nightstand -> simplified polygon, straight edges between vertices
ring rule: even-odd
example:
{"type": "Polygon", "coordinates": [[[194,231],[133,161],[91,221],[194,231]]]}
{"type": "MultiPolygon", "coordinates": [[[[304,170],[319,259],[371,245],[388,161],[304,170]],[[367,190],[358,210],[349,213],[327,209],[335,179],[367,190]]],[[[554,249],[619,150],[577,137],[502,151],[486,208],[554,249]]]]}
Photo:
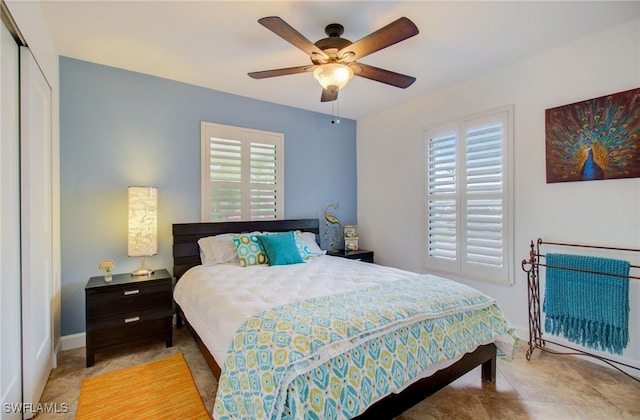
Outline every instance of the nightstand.
{"type": "Polygon", "coordinates": [[[373,263],[374,261],[374,252],[368,250],[360,249],[353,251],[347,251],[343,249],[327,251],[328,255],[341,257],[345,258],[350,259],[360,260],[364,262],[373,263]]]}
{"type": "Polygon", "coordinates": [[[172,346],[173,286],[172,277],[166,269],[160,269],[147,276],[133,276],[129,274],[113,275],[112,282],[104,282],[104,276],[90,278],[85,288],[86,316],[86,367],[94,366],[95,361],[95,353],[107,348],[126,345],[130,343],[161,338],[165,340],[167,348],[172,346]]]}

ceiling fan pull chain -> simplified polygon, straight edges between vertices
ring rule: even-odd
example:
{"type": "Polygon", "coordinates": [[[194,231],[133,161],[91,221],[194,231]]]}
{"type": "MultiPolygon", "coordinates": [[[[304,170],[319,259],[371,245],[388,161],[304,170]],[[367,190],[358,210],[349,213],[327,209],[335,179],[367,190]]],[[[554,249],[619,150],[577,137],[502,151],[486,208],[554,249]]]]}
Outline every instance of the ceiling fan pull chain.
{"type": "Polygon", "coordinates": [[[340,124],[339,111],[339,98],[338,98],[334,101],[332,101],[332,118],[331,123],[334,124],[340,124]]]}

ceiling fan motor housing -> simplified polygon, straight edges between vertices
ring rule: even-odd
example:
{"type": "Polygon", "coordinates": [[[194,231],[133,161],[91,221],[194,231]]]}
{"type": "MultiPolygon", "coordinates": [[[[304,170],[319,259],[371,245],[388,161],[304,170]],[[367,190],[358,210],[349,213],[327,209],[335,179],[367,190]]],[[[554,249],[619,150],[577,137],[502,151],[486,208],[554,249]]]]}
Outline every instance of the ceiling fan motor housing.
{"type": "Polygon", "coordinates": [[[325,38],[321,39],[314,44],[325,53],[331,59],[317,62],[316,57],[312,55],[312,61],[316,64],[321,64],[328,61],[337,61],[343,58],[337,56],[338,52],[344,48],[352,44],[352,42],[346,39],[332,36],[332,37],[325,38]]]}
{"type": "Polygon", "coordinates": [[[325,27],[325,32],[327,36],[332,37],[340,37],[344,32],[344,26],[338,23],[331,23],[325,27]]]}

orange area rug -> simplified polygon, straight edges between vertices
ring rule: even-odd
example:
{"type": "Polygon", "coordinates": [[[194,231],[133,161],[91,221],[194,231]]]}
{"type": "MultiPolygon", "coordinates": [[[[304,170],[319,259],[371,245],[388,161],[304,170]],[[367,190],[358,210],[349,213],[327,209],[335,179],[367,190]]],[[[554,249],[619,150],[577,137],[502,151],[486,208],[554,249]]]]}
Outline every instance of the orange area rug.
{"type": "Polygon", "coordinates": [[[93,419],[210,419],[182,353],[178,353],[170,357],[84,379],[82,383],[76,416],[78,420],[93,419]]]}

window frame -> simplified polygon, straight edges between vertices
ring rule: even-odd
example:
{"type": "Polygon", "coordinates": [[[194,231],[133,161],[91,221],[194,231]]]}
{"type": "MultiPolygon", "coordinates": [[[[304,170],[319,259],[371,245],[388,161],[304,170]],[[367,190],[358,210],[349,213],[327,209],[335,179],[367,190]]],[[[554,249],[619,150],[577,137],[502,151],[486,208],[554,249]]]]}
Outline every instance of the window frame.
{"type": "MultiPolygon", "coordinates": [[[[284,184],[284,160],[285,146],[283,133],[274,132],[201,121],[201,204],[201,222],[230,221],[244,221],[284,219],[284,184]],[[240,178],[239,187],[241,191],[239,218],[230,217],[212,220],[211,215],[211,191],[217,182],[211,180],[211,138],[218,138],[240,143],[240,178]],[[275,181],[273,189],[276,193],[274,198],[275,210],[272,217],[255,217],[254,208],[251,196],[253,190],[260,185],[251,181],[251,151],[252,144],[265,145],[273,145],[276,154],[275,165],[275,181]]],[[[225,184],[220,181],[219,186],[225,184]]]]}
{"type": "MultiPolygon", "coordinates": [[[[435,271],[453,276],[507,285],[514,285],[514,251],[513,247],[514,221],[513,126],[513,104],[460,118],[446,123],[425,127],[422,134],[423,146],[423,206],[424,210],[423,247],[423,268],[428,271],[435,271]],[[501,154],[501,187],[500,194],[491,194],[484,191],[479,193],[470,192],[467,188],[469,184],[467,177],[467,158],[468,134],[473,131],[473,127],[485,127],[490,122],[498,122],[502,123],[501,154]],[[468,261],[465,257],[468,253],[467,233],[469,229],[467,203],[471,200],[489,200],[498,196],[501,202],[501,266],[468,261]],[[455,137],[454,185],[453,192],[447,182],[441,186],[442,193],[430,193],[429,139],[444,137],[448,134],[455,137]],[[445,216],[447,211],[455,215],[455,257],[448,256],[444,257],[430,255],[430,223],[434,220],[430,206],[434,200],[440,200],[444,204],[444,200],[455,201],[455,213],[450,208],[443,209],[445,216]]],[[[439,180],[447,177],[443,174],[439,180]]]]}

